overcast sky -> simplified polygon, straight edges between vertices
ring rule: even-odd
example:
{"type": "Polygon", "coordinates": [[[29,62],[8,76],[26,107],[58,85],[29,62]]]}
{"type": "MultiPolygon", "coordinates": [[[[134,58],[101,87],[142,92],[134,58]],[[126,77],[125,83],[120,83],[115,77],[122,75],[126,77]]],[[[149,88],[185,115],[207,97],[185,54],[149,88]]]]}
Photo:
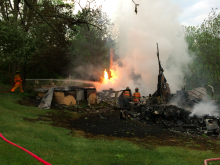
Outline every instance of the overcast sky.
{"type": "MultiPolygon", "coordinates": [[[[219,8],[217,11],[220,12],[220,4],[220,0],[170,0],[174,3],[178,4],[182,11],[180,11],[179,21],[181,24],[189,26],[189,25],[194,26],[195,26],[202,23],[204,19],[208,17],[208,15],[211,11],[212,8],[219,8]]],[[[96,0],[96,4],[97,6],[102,5],[102,9],[114,20],[114,14],[118,6],[118,2],[121,0],[96,0]]],[[[84,5],[86,0],[81,0],[81,4],[82,6],[84,5]]],[[[139,2],[141,6],[141,0],[133,0],[138,4],[139,2]]],[[[128,3],[133,3],[132,0],[128,0],[127,4],[128,3]]],[[[79,7],[77,4],[76,9],[79,9],[79,7]]],[[[148,0],[151,1],[153,0],[148,0]]],[[[160,0],[163,1],[165,0],[160,0]]],[[[142,13],[137,13],[140,14],[142,13]]],[[[67,0],[69,1],[71,0],[67,0]]]]}
{"type": "Polygon", "coordinates": [[[219,13],[220,9],[220,0],[171,0],[175,3],[179,4],[179,6],[183,9],[182,14],[179,19],[179,22],[182,24],[189,26],[189,25],[194,26],[195,26],[202,23],[204,19],[208,17],[208,15],[211,11],[212,8],[218,8],[217,12],[219,13]]]}

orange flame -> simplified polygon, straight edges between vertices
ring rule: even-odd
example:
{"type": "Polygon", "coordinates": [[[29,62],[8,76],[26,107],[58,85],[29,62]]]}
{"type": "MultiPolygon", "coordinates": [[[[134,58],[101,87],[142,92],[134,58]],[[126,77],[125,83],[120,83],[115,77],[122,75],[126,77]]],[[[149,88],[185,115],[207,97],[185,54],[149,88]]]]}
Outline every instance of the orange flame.
{"type": "Polygon", "coordinates": [[[104,75],[104,79],[107,81],[109,77],[108,78],[108,74],[105,68],[104,75]]]}
{"type": "Polygon", "coordinates": [[[103,84],[114,83],[116,78],[117,78],[115,71],[110,69],[111,75],[108,75],[108,73],[105,68],[104,73],[104,79],[103,77],[102,82],[103,84]]]}

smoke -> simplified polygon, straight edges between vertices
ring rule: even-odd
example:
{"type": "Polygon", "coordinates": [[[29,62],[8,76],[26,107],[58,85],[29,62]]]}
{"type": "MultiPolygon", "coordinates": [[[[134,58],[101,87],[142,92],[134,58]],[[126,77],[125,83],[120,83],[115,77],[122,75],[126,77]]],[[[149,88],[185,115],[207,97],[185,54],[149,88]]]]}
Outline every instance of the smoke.
{"type": "Polygon", "coordinates": [[[124,88],[128,86],[134,91],[135,87],[139,87],[141,94],[146,95],[151,94],[157,90],[157,77],[159,70],[158,62],[156,54],[156,43],[159,43],[160,62],[164,70],[164,74],[170,86],[172,92],[180,88],[184,83],[183,79],[184,75],[183,68],[185,68],[192,60],[188,53],[188,48],[183,36],[177,36],[181,31],[181,26],[178,21],[178,17],[181,13],[180,7],[175,4],[170,0],[156,0],[152,1],[140,0],[135,3],[141,4],[137,7],[138,12],[136,16],[134,3],[125,0],[117,1],[118,5],[118,9],[114,16],[113,20],[119,28],[120,35],[119,36],[119,51],[120,61],[114,64],[114,67],[118,77],[113,83],[105,84],[98,88],[100,90],[106,88],[113,88],[117,90],[124,88]],[[172,62],[169,62],[168,59],[172,59],[172,62]]]}
{"type": "Polygon", "coordinates": [[[189,115],[191,116],[195,115],[200,116],[206,115],[207,114],[211,116],[219,116],[218,109],[217,105],[213,102],[215,101],[203,101],[199,103],[194,106],[193,109],[192,113],[189,115]]]}

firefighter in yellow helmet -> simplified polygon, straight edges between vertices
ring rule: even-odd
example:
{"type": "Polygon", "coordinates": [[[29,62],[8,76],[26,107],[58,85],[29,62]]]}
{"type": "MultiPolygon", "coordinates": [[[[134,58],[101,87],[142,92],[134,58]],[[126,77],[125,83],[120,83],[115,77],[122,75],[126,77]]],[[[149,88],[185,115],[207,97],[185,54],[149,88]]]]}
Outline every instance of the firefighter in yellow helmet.
{"type": "Polygon", "coordinates": [[[137,88],[135,88],[135,92],[133,94],[133,100],[137,106],[138,101],[139,103],[141,96],[141,95],[138,91],[140,90],[137,88]]]}
{"type": "Polygon", "coordinates": [[[22,81],[20,73],[20,71],[16,71],[16,74],[14,78],[15,85],[13,89],[10,91],[12,92],[16,91],[14,90],[17,89],[19,86],[20,92],[24,92],[22,86],[22,81]]]}

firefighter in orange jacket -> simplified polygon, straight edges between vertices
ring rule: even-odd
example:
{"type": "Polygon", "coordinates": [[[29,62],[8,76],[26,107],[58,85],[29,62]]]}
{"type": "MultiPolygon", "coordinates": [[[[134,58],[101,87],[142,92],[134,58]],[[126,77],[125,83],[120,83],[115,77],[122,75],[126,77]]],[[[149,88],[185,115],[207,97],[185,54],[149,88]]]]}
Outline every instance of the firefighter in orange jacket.
{"type": "Polygon", "coordinates": [[[15,85],[13,89],[12,88],[11,92],[14,92],[16,88],[18,88],[19,86],[20,92],[24,92],[22,86],[22,81],[20,73],[20,71],[16,71],[16,74],[14,78],[15,85]]]}
{"type": "Polygon", "coordinates": [[[126,111],[129,107],[129,103],[131,98],[130,90],[129,87],[126,87],[126,89],[123,93],[124,101],[124,107],[126,111]]]}
{"type": "Polygon", "coordinates": [[[130,98],[130,91],[129,87],[126,87],[126,89],[123,94],[123,97],[126,98],[130,98]]]}
{"type": "Polygon", "coordinates": [[[138,91],[140,90],[137,88],[135,88],[135,92],[133,94],[133,100],[137,106],[138,101],[139,103],[141,96],[141,95],[138,91]]]}

